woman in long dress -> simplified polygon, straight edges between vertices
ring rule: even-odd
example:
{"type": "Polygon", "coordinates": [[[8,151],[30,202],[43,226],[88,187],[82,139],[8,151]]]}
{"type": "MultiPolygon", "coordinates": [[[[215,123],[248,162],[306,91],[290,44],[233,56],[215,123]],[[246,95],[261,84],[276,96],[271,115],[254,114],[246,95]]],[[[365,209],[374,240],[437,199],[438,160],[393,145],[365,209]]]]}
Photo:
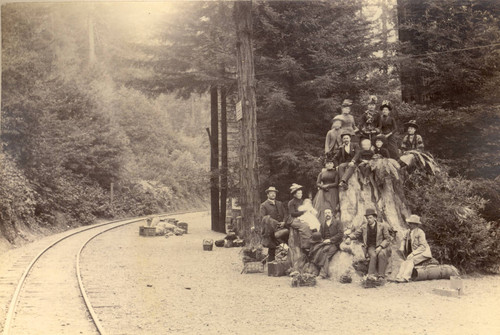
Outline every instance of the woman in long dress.
{"type": "Polygon", "coordinates": [[[334,168],[334,164],[332,158],[327,158],[325,161],[325,168],[319,174],[317,179],[317,183],[318,191],[313,201],[313,206],[318,214],[318,219],[322,224],[325,220],[324,214],[324,210],[328,208],[334,211],[338,209],[339,201],[339,191],[338,193],[339,176],[338,171],[334,168]]]}

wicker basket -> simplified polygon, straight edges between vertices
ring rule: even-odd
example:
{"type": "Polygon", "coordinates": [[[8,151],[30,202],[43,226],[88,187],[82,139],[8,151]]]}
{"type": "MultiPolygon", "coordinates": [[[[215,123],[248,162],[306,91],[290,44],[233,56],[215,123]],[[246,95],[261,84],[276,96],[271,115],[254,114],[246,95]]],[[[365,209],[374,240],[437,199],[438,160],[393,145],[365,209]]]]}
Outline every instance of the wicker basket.
{"type": "Polygon", "coordinates": [[[203,250],[208,251],[212,251],[213,247],[213,240],[211,239],[207,239],[203,240],[203,250]]]}
{"type": "Polygon", "coordinates": [[[242,273],[263,273],[264,271],[264,265],[263,263],[259,261],[260,262],[249,262],[244,264],[244,267],[242,273]]]}

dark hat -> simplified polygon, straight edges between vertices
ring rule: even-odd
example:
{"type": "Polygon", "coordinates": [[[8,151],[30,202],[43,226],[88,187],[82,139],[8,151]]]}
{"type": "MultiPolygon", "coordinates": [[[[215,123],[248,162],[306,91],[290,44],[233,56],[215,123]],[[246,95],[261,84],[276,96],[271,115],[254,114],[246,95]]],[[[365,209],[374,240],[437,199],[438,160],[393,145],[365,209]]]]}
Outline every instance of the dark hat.
{"type": "Polygon", "coordinates": [[[341,134],[340,138],[342,139],[345,135],[349,135],[351,137],[353,136],[352,132],[349,130],[343,130],[345,131],[341,132],[341,134]]]}
{"type": "Polygon", "coordinates": [[[376,211],[375,210],[375,209],[370,208],[368,209],[367,209],[365,213],[365,217],[371,215],[378,216],[376,211]]]}
{"type": "Polygon", "coordinates": [[[387,141],[387,139],[384,135],[380,134],[376,136],[374,140],[375,140],[375,142],[378,140],[382,141],[385,145],[387,141]]]}
{"type": "Polygon", "coordinates": [[[418,129],[418,126],[416,120],[411,120],[409,121],[408,121],[405,125],[406,128],[411,127],[409,126],[416,128],[414,129],[418,129]]]}
{"type": "Polygon", "coordinates": [[[311,242],[313,243],[317,243],[322,242],[322,236],[320,232],[314,232],[313,234],[312,232],[311,238],[311,242]]]}
{"type": "Polygon", "coordinates": [[[352,105],[353,103],[354,102],[350,99],[344,99],[342,103],[342,107],[348,107],[352,105]]]}
{"type": "Polygon", "coordinates": [[[381,111],[384,107],[386,107],[390,110],[392,110],[392,106],[390,101],[388,100],[384,100],[381,105],[380,108],[381,111]]]}
{"type": "Polygon", "coordinates": [[[300,184],[293,183],[291,187],[290,188],[290,193],[293,194],[297,191],[304,188],[302,187],[304,186],[298,185],[300,184]]]}
{"type": "Polygon", "coordinates": [[[279,192],[274,186],[270,186],[269,188],[265,190],[266,195],[267,193],[272,191],[275,192],[279,192]]]}

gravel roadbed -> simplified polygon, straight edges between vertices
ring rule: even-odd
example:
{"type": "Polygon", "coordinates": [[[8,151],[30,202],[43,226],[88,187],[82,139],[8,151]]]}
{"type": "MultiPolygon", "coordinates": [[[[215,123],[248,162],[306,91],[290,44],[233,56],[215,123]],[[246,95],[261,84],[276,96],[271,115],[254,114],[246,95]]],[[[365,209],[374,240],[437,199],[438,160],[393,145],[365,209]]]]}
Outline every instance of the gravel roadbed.
{"type": "Polygon", "coordinates": [[[431,289],[448,287],[449,280],[428,281],[405,284],[388,283],[381,288],[363,289],[359,283],[344,284],[320,279],[316,287],[292,288],[288,277],[269,277],[265,274],[241,274],[240,248],[215,248],[212,252],[202,250],[203,238],[223,239],[223,234],[211,232],[209,212],[173,216],[178,219],[189,223],[189,235],[169,237],[142,237],[138,234],[140,223],[126,226],[100,236],[89,244],[82,256],[84,281],[93,304],[106,330],[111,334],[253,334],[268,333],[283,334],[293,332],[304,334],[347,333],[356,334],[370,332],[382,334],[500,334],[499,302],[500,294],[500,276],[473,277],[465,279],[465,294],[459,298],[435,295],[431,289]]]}

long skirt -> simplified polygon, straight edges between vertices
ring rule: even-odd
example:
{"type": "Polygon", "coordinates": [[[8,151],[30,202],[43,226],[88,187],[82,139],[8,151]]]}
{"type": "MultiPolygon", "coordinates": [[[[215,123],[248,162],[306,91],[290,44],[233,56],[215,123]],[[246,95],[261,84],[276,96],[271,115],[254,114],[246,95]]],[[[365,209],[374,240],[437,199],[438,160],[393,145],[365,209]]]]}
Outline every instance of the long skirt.
{"type": "Polygon", "coordinates": [[[318,212],[317,216],[320,223],[325,222],[324,209],[331,209],[333,214],[337,208],[339,204],[339,196],[338,187],[332,187],[327,192],[321,189],[317,193],[313,201],[313,205],[314,209],[318,212]]]}
{"type": "Polygon", "coordinates": [[[399,156],[398,145],[398,139],[396,134],[392,134],[387,140],[387,144],[386,144],[389,154],[390,158],[397,160],[398,160],[399,156]]]}

